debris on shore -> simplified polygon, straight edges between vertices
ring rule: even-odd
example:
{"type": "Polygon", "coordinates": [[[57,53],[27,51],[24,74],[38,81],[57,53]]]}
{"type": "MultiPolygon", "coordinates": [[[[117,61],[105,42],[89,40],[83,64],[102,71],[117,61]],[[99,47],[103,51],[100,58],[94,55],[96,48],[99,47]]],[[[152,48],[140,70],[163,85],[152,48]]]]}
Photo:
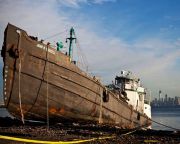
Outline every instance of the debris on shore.
{"type": "Polygon", "coordinates": [[[100,125],[91,124],[85,123],[87,124],[71,123],[61,123],[51,124],[48,129],[45,123],[39,123],[29,122],[25,125],[21,124],[19,120],[6,117],[4,118],[0,118],[0,140],[2,144],[8,144],[6,143],[15,144],[24,143],[23,139],[34,140],[41,141],[45,141],[56,142],[60,141],[63,142],[80,143],[103,144],[140,144],[144,143],[171,144],[180,144],[180,131],[168,131],[146,130],[123,130],[118,128],[114,126],[100,125]],[[13,140],[9,138],[20,138],[20,141],[13,140]],[[3,136],[8,136],[9,139],[5,139],[3,136]],[[22,143],[21,141],[22,137],[22,143]]]}

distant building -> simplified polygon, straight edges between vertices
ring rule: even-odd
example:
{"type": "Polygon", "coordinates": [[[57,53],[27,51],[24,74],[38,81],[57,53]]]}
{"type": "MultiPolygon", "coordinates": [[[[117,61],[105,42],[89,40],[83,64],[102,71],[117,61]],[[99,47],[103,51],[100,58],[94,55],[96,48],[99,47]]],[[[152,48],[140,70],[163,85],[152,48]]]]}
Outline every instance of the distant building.
{"type": "Polygon", "coordinates": [[[180,97],[176,96],[175,98],[168,97],[167,93],[166,95],[165,93],[164,99],[161,94],[163,93],[160,91],[159,92],[159,98],[157,99],[156,97],[153,101],[152,99],[151,106],[154,107],[163,107],[176,106],[180,106],[180,97]]]}
{"type": "Polygon", "coordinates": [[[177,97],[176,95],[175,100],[175,105],[180,105],[180,97],[177,97]]]}

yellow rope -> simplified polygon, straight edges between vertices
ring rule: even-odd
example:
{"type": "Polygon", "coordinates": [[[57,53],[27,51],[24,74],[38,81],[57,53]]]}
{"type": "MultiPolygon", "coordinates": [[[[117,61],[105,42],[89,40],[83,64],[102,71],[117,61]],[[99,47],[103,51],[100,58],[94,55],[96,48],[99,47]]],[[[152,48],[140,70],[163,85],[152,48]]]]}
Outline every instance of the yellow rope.
{"type": "Polygon", "coordinates": [[[160,141],[156,140],[144,140],[145,143],[160,143],[160,141]]]}
{"type": "Polygon", "coordinates": [[[112,139],[116,137],[114,136],[107,136],[96,138],[89,139],[83,140],[67,141],[45,141],[37,140],[29,139],[21,138],[6,136],[0,135],[0,139],[15,141],[22,142],[32,143],[43,144],[72,144],[81,143],[93,141],[99,140],[112,139]]]}

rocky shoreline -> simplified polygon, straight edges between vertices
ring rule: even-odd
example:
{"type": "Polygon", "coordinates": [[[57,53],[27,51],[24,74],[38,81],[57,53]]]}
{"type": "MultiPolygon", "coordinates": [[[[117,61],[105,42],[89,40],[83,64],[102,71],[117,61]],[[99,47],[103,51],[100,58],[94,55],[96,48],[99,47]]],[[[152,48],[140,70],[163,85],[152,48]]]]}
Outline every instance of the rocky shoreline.
{"type": "Polygon", "coordinates": [[[1,136],[8,136],[11,138],[21,138],[31,140],[37,140],[37,144],[40,141],[47,141],[56,142],[58,141],[76,143],[81,143],[102,144],[140,144],[144,143],[171,144],[180,144],[180,131],[168,131],[146,130],[122,130],[117,127],[113,126],[113,127],[105,125],[99,125],[87,123],[86,124],[72,123],[61,123],[51,124],[48,129],[46,125],[47,124],[43,123],[26,122],[26,125],[23,125],[19,120],[6,117],[7,118],[0,118],[0,139],[0,143],[5,144],[9,143],[10,144],[16,144],[27,143],[27,142],[14,140],[8,140],[1,136]]]}

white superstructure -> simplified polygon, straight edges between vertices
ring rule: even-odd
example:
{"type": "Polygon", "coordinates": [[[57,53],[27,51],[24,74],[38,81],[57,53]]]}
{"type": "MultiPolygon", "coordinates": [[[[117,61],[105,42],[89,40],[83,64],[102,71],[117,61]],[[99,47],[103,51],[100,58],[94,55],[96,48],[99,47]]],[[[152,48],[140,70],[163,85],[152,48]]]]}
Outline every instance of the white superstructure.
{"type": "Polygon", "coordinates": [[[144,112],[150,119],[151,117],[151,106],[150,105],[145,103],[144,106],[144,112]]]}
{"type": "Polygon", "coordinates": [[[130,71],[121,71],[121,74],[117,76],[116,75],[115,82],[115,86],[120,92],[123,96],[127,98],[127,101],[129,105],[132,105],[133,109],[139,111],[141,113],[145,113],[150,119],[151,117],[151,107],[149,102],[147,102],[147,98],[145,101],[145,97],[146,99],[147,97],[146,89],[145,88],[141,86],[140,79],[135,77],[130,71]]]}

